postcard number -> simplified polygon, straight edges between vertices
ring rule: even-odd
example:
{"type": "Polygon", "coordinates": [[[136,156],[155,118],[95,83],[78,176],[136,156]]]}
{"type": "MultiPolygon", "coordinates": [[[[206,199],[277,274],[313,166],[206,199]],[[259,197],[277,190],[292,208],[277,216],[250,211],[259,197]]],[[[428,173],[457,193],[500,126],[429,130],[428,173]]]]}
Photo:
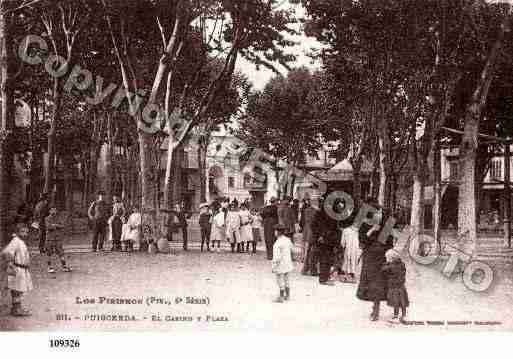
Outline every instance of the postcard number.
{"type": "Polygon", "coordinates": [[[50,339],[50,347],[53,348],[78,348],[80,347],[80,343],[78,339],[50,339]]]}

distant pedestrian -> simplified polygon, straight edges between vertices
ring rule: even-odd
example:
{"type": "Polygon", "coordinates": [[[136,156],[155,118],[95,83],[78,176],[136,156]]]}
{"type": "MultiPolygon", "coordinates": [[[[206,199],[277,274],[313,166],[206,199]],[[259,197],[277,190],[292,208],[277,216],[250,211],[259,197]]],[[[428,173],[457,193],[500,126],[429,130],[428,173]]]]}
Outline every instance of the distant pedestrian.
{"type": "Polygon", "coordinates": [[[344,274],[343,281],[351,283],[356,283],[356,275],[360,273],[360,267],[359,263],[361,258],[361,254],[362,252],[359,246],[359,237],[358,230],[359,229],[352,225],[344,229],[343,229],[340,246],[344,249],[344,257],[342,266],[342,270],[344,274]]]}
{"type": "Polygon", "coordinates": [[[302,271],[302,275],[307,275],[318,276],[318,261],[317,250],[315,244],[315,239],[312,232],[312,223],[317,211],[316,208],[312,207],[309,200],[304,200],[304,207],[302,215],[303,230],[302,231],[303,237],[304,259],[304,263],[302,271]]]}
{"type": "Polygon", "coordinates": [[[237,248],[237,252],[240,253],[244,250],[241,247],[241,239],[240,235],[241,219],[238,212],[236,206],[232,203],[229,207],[226,218],[226,240],[230,243],[232,252],[235,252],[235,248],[237,248]]]}
{"type": "Polygon", "coordinates": [[[210,246],[211,224],[211,216],[209,212],[208,204],[203,202],[200,206],[199,224],[201,232],[201,252],[203,252],[204,245],[206,244],[206,249],[208,253],[210,250],[210,246]]]}
{"type": "Polygon", "coordinates": [[[97,200],[92,202],[88,210],[88,216],[91,221],[93,230],[92,243],[92,249],[94,253],[98,250],[102,251],[103,249],[105,238],[106,236],[107,224],[110,213],[110,211],[104,199],[104,192],[99,191],[97,200]]]}
{"type": "Polygon", "coordinates": [[[221,252],[220,246],[221,242],[226,239],[226,209],[222,208],[219,208],[216,214],[213,217],[211,230],[212,228],[211,236],[212,248],[214,249],[217,243],[217,252],[221,252]]]}
{"type": "Polygon", "coordinates": [[[120,214],[119,216],[119,211],[116,211],[113,216],[110,217],[108,222],[109,228],[109,234],[112,245],[111,251],[121,251],[121,240],[123,223],[120,214]]]}
{"type": "Polygon", "coordinates": [[[387,279],[387,304],[394,308],[394,315],[392,321],[395,322],[399,321],[404,324],[406,316],[406,309],[409,305],[409,299],[405,284],[406,268],[397,251],[393,249],[389,249],[385,254],[386,258],[386,264],[383,265],[382,270],[385,274],[387,279]],[[401,315],[400,320],[398,317],[399,313],[399,309],[401,309],[401,315]]]}
{"type": "Polygon", "coordinates": [[[34,222],[33,226],[39,230],[39,250],[42,255],[45,249],[46,230],[45,223],[45,218],[49,215],[48,193],[42,193],[39,200],[36,205],[34,211],[34,222]]]}
{"type": "Polygon", "coordinates": [[[293,241],[293,237],[295,232],[296,216],[294,209],[291,206],[291,197],[285,197],[281,202],[278,208],[278,213],[277,211],[279,223],[283,225],[288,229],[286,233],[289,238],[293,241]]]}
{"type": "Polygon", "coordinates": [[[268,260],[272,260],[273,250],[273,245],[276,240],[274,228],[278,222],[278,211],[276,203],[276,198],[272,197],[269,204],[262,209],[262,215],[264,231],[264,238],[266,246],[266,252],[268,260]]]}
{"type": "Polygon", "coordinates": [[[32,312],[22,307],[22,300],[25,294],[33,289],[33,286],[30,271],[30,255],[27,246],[25,242],[28,238],[29,230],[25,223],[18,223],[16,226],[16,232],[7,246],[2,250],[1,254],[4,260],[7,264],[6,275],[7,273],[7,289],[11,291],[12,304],[11,315],[16,316],[30,316],[32,312]]]}
{"type": "Polygon", "coordinates": [[[253,243],[253,253],[256,253],[256,247],[259,242],[261,242],[262,238],[262,224],[263,220],[258,210],[253,208],[252,213],[252,221],[253,243]]]}
{"type": "Polygon", "coordinates": [[[182,234],[183,246],[183,250],[186,251],[188,250],[188,227],[187,218],[191,217],[185,213],[184,209],[181,205],[177,204],[175,206],[174,216],[175,214],[175,219],[178,223],[179,228],[181,228],[182,234]]]}
{"type": "Polygon", "coordinates": [[[46,219],[46,247],[45,251],[48,258],[47,262],[48,266],[48,273],[55,273],[55,269],[52,265],[52,256],[56,255],[59,259],[62,267],[62,271],[67,272],[71,272],[71,267],[67,265],[64,255],[63,240],[64,240],[66,225],[65,227],[64,220],[59,215],[56,207],[52,205],[49,216],[46,219]]]}
{"type": "Polygon", "coordinates": [[[244,245],[246,245],[246,252],[250,254],[250,244],[254,244],[253,237],[253,233],[251,223],[252,225],[252,217],[248,207],[245,203],[243,203],[239,212],[240,220],[241,222],[240,233],[242,250],[244,250],[244,245]]]}
{"type": "Polygon", "coordinates": [[[277,239],[273,246],[272,272],[275,273],[277,282],[280,292],[278,297],[273,302],[282,303],[290,299],[290,292],[289,273],[293,270],[292,255],[292,249],[293,245],[289,237],[286,236],[287,227],[279,223],[275,228],[277,239]]]}
{"type": "MultiPolygon", "coordinates": [[[[321,209],[317,211],[312,222],[312,234],[314,238],[316,248],[319,258],[319,283],[322,285],[334,285],[333,281],[330,280],[331,269],[334,262],[334,253],[335,247],[339,245],[340,238],[339,235],[338,221],[330,216],[326,210],[323,199],[321,202],[321,209]]],[[[332,210],[336,210],[337,203],[334,203],[332,210]]]]}
{"type": "Polygon", "coordinates": [[[127,251],[132,252],[134,249],[134,244],[138,244],[139,248],[142,240],[142,216],[139,210],[138,206],[133,206],[133,212],[129,217],[127,223],[127,227],[128,231],[125,235],[125,240],[127,244],[127,251]]]}

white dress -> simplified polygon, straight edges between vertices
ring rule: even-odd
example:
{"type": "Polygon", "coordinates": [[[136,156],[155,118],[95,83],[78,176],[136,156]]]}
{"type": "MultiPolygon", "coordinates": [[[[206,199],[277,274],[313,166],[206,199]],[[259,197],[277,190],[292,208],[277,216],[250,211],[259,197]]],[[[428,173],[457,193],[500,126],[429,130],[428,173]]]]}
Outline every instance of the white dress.
{"type": "Polygon", "coordinates": [[[225,240],[226,236],[224,213],[223,211],[219,211],[212,219],[212,231],[210,240],[213,241],[221,241],[225,240]]]}
{"type": "Polygon", "coordinates": [[[140,213],[136,212],[131,214],[127,222],[128,227],[128,231],[125,235],[125,239],[128,240],[132,241],[136,243],[139,243],[141,239],[141,232],[142,218],[140,213]]]}
{"type": "MultiPolygon", "coordinates": [[[[24,241],[15,235],[2,252],[5,255],[16,264],[24,266],[30,266],[30,257],[28,249],[24,241]]],[[[14,267],[15,275],[7,275],[7,289],[14,290],[21,292],[27,292],[33,289],[33,285],[29,269],[20,267],[15,265],[14,267]]]]}
{"type": "Polygon", "coordinates": [[[240,236],[240,232],[241,220],[238,212],[230,211],[227,213],[226,222],[226,232],[227,240],[231,243],[238,243],[241,241],[240,236]]]}
{"type": "Polygon", "coordinates": [[[293,245],[291,241],[287,236],[281,235],[276,241],[273,246],[273,256],[272,269],[273,273],[281,274],[288,273],[292,271],[294,267],[292,261],[292,249],[293,245]]]}
{"type": "Polygon", "coordinates": [[[253,240],[252,226],[251,224],[252,220],[252,216],[250,212],[248,210],[244,210],[239,212],[241,224],[240,231],[240,240],[243,242],[252,242],[253,240]]]}
{"type": "Polygon", "coordinates": [[[357,228],[351,226],[344,229],[342,233],[341,240],[341,246],[345,248],[342,269],[345,273],[352,273],[356,275],[360,273],[359,269],[360,267],[358,262],[360,258],[362,252],[359,246],[359,233],[357,228]]]}

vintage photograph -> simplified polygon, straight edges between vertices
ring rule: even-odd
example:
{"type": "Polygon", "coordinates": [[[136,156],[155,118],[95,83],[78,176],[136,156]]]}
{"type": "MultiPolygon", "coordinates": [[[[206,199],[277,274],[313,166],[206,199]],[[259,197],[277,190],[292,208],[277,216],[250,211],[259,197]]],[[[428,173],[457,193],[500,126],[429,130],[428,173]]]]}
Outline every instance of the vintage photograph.
{"type": "MultiPolygon", "coordinates": [[[[513,327],[512,169],[513,135],[513,6],[511,1],[453,0],[0,0],[0,332],[92,332],[97,331],[218,332],[237,331],[298,333],[385,330],[411,332],[511,331],[513,327]]],[[[49,340],[51,348],[78,348],[79,341],[64,337],[49,340]]]]}

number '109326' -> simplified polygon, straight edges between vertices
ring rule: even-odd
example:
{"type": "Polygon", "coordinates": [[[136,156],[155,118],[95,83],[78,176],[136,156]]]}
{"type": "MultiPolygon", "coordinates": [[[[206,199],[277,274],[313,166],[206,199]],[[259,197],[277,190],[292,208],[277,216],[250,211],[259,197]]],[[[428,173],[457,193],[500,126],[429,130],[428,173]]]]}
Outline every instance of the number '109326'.
{"type": "Polygon", "coordinates": [[[53,348],[78,348],[80,347],[80,343],[78,339],[70,339],[72,340],[64,339],[50,339],[50,347],[53,348]]]}

